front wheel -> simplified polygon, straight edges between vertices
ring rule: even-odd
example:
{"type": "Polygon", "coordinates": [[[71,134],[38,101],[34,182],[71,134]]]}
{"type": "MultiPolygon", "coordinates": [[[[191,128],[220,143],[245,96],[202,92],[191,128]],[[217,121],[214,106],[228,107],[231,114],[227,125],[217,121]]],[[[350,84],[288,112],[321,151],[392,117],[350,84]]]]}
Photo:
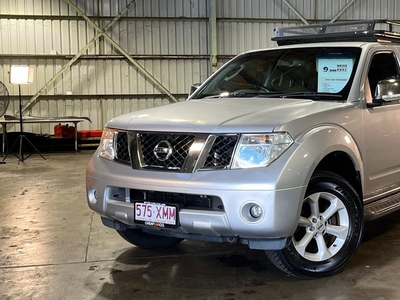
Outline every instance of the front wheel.
{"type": "Polygon", "coordinates": [[[130,243],[140,248],[145,249],[171,248],[175,246],[183,240],[183,239],[178,238],[161,236],[147,233],[137,229],[128,229],[124,230],[117,230],[118,234],[130,243]]]}
{"type": "Polygon", "coordinates": [[[351,259],[354,255],[362,239],[363,227],[363,209],[358,194],[346,180],[336,174],[328,172],[321,172],[315,174],[311,179],[307,189],[300,216],[298,226],[292,238],[291,244],[285,249],[266,252],[272,263],[282,270],[298,278],[307,279],[326,277],[339,273],[351,259]]]}

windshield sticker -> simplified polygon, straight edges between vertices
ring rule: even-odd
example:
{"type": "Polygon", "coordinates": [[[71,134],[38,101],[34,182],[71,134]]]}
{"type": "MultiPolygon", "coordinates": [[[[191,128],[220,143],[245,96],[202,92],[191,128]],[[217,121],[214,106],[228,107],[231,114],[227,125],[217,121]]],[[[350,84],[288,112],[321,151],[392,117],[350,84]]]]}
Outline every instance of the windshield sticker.
{"type": "Polygon", "coordinates": [[[333,93],[337,93],[341,91],[345,86],[349,80],[353,67],[353,59],[349,58],[317,58],[318,84],[318,92],[333,93]]]}

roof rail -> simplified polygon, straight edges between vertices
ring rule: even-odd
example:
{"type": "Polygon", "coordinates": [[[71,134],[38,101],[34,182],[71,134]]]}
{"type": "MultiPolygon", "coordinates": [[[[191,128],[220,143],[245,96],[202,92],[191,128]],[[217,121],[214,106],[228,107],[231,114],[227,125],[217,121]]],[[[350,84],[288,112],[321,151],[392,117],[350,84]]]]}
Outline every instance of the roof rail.
{"type": "Polygon", "coordinates": [[[400,30],[394,31],[394,27],[396,26],[400,29],[400,23],[383,19],[376,19],[374,20],[369,20],[331,23],[288,27],[276,27],[274,30],[274,36],[270,39],[277,42],[280,45],[300,44],[304,43],[325,42],[354,41],[381,42],[395,42],[400,43],[400,30]]]}

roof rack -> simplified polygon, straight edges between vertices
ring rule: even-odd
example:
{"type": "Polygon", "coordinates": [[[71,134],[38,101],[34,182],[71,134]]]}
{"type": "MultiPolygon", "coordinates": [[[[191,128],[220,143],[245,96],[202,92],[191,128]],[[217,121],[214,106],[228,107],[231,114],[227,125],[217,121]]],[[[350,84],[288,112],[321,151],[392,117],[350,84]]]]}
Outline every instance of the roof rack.
{"type": "Polygon", "coordinates": [[[274,29],[274,37],[271,38],[272,41],[276,41],[279,45],[285,45],[306,43],[323,42],[353,41],[382,42],[396,42],[400,43],[400,30],[394,31],[393,27],[398,26],[400,29],[400,23],[383,19],[376,19],[374,20],[369,20],[346,22],[341,22],[324,24],[320,24],[290,27],[278,27],[274,29]]]}

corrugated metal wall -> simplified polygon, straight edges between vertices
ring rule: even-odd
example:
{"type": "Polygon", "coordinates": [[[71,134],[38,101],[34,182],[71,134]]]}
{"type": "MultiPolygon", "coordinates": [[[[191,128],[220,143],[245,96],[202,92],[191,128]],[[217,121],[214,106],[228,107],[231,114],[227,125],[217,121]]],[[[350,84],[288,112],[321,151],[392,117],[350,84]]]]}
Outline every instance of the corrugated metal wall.
{"type": "MultiPolygon", "coordinates": [[[[136,0],[133,6],[107,33],[113,39],[180,101],[185,100],[191,83],[204,81],[210,74],[210,33],[209,16],[210,4],[208,0],[136,0]]],[[[86,122],[79,124],[79,129],[101,129],[107,120],[115,116],[132,111],[169,104],[172,100],[146,77],[141,73],[102,36],[38,98],[39,102],[26,113],[36,116],[49,117],[64,116],[88,116],[93,120],[92,125],[86,122]]],[[[8,73],[12,64],[25,64],[35,67],[34,83],[22,86],[24,104],[38,91],[98,33],[93,26],[87,22],[64,0],[2,0],[0,7],[0,78],[9,88],[12,100],[7,113],[13,115],[18,111],[18,88],[8,83],[8,73]]],[[[274,27],[303,23],[295,11],[289,8],[288,3],[303,17],[311,23],[330,21],[346,4],[351,3],[339,20],[365,19],[377,18],[400,19],[400,2],[395,0],[225,0],[216,0],[218,67],[234,55],[247,50],[276,46],[270,41],[274,27]]],[[[105,0],[73,0],[71,1],[103,29],[131,0],[109,1],[105,0]]],[[[27,126],[26,130],[43,133],[52,133],[54,124],[27,126]]]]}

